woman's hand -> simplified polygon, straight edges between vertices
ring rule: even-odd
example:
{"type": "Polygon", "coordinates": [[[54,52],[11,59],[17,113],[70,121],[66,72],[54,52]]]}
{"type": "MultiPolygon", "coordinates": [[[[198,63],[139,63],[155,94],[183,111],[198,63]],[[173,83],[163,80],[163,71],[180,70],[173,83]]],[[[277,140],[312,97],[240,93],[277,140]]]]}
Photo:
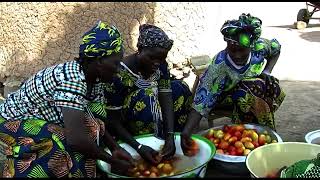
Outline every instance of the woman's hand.
{"type": "Polygon", "coordinates": [[[187,156],[192,156],[192,154],[190,153],[192,150],[192,140],[190,136],[190,135],[185,134],[181,134],[181,147],[184,155],[187,156]]]}
{"type": "Polygon", "coordinates": [[[121,147],[120,147],[116,148],[116,149],[112,151],[112,157],[122,160],[128,161],[129,163],[134,164],[134,161],[132,157],[126,150],[121,147]]]}
{"type": "Polygon", "coordinates": [[[260,74],[259,78],[260,78],[265,81],[266,84],[271,83],[269,84],[279,83],[279,80],[273,76],[271,75],[267,72],[264,72],[260,74]]]}
{"type": "Polygon", "coordinates": [[[144,160],[148,161],[148,162],[153,164],[156,165],[161,162],[161,157],[159,156],[159,152],[155,151],[155,150],[148,146],[143,145],[140,147],[141,148],[137,150],[140,155],[144,160]]]}
{"type": "Polygon", "coordinates": [[[116,157],[112,156],[111,160],[110,161],[111,168],[111,172],[116,174],[123,175],[127,175],[125,174],[129,171],[127,170],[130,169],[134,168],[134,164],[133,164],[126,160],[120,159],[116,157]]]}
{"type": "Polygon", "coordinates": [[[160,154],[161,154],[162,158],[165,159],[170,159],[175,154],[176,150],[174,139],[175,138],[171,137],[169,138],[165,141],[165,142],[164,146],[160,154]]]}
{"type": "Polygon", "coordinates": [[[112,155],[110,165],[111,163],[111,170],[113,173],[125,175],[125,174],[128,170],[129,169],[134,168],[135,164],[134,165],[134,161],[132,157],[126,150],[121,147],[118,147],[112,151],[112,155]]]}

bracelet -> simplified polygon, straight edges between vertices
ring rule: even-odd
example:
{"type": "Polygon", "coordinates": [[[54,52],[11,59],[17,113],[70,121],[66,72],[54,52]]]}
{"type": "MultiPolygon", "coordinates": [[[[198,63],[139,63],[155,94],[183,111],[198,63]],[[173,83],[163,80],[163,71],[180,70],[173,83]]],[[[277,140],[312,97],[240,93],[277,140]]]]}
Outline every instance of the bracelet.
{"type": "Polygon", "coordinates": [[[140,148],[144,145],[140,144],[137,148],[137,150],[142,149],[140,148]]]}

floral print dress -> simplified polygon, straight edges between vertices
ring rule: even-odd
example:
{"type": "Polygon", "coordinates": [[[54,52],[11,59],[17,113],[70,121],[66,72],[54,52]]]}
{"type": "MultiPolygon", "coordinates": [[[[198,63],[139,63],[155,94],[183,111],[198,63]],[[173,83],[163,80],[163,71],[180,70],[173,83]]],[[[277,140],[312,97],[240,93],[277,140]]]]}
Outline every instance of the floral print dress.
{"type": "Polygon", "coordinates": [[[112,83],[106,84],[104,85],[105,95],[107,102],[104,104],[95,103],[91,104],[93,110],[97,117],[101,114],[101,118],[107,118],[107,112],[103,109],[116,110],[122,110],[127,123],[126,124],[128,130],[134,135],[139,135],[152,133],[161,138],[163,134],[163,121],[161,109],[158,97],[158,93],[165,92],[172,92],[172,94],[174,105],[174,110],[175,124],[174,122],[175,131],[181,131],[184,126],[188,113],[190,109],[192,100],[191,93],[187,85],[183,81],[177,80],[172,80],[171,81],[167,63],[160,65],[159,69],[147,79],[143,79],[141,75],[136,74],[129,69],[124,63],[121,63],[121,69],[117,76],[112,83]]]}
{"type": "Polygon", "coordinates": [[[233,106],[232,120],[237,123],[250,122],[257,123],[268,126],[275,130],[274,114],[284,99],[285,95],[284,91],[279,87],[279,82],[272,83],[258,77],[260,76],[265,67],[268,60],[264,59],[280,53],[280,45],[276,39],[269,40],[260,38],[256,43],[248,59],[248,63],[242,67],[237,67],[233,62],[226,51],[226,50],[221,51],[213,58],[208,67],[200,79],[200,82],[197,88],[192,107],[203,116],[207,117],[211,111],[217,104],[233,106]]]}

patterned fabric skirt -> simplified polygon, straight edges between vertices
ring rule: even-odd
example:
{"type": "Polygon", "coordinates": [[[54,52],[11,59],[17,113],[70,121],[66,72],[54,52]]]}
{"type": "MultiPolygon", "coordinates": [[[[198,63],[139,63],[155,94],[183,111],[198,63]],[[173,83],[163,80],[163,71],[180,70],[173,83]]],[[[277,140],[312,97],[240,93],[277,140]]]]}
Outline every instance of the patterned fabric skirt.
{"type": "MultiPolygon", "coordinates": [[[[92,159],[87,158],[83,155],[77,152],[71,151],[67,145],[64,133],[64,129],[60,126],[38,119],[33,119],[21,121],[19,120],[12,120],[8,121],[0,117],[0,140],[3,142],[1,147],[7,157],[3,170],[3,177],[11,178],[22,177],[28,177],[32,178],[43,177],[96,177],[96,161],[92,159]]],[[[100,119],[90,120],[87,116],[86,125],[91,131],[87,134],[96,140],[96,131],[98,130],[101,137],[104,133],[104,124],[100,119]]]]}
{"type": "Polygon", "coordinates": [[[251,78],[240,81],[236,87],[222,95],[218,102],[220,102],[219,105],[226,106],[232,106],[233,108],[232,118],[233,122],[238,123],[255,123],[267,126],[275,130],[275,126],[274,113],[279,107],[282,103],[286,95],[282,89],[279,85],[279,82],[275,81],[274,83],[270,82],[266,82],[259,78],[251,78]]]}

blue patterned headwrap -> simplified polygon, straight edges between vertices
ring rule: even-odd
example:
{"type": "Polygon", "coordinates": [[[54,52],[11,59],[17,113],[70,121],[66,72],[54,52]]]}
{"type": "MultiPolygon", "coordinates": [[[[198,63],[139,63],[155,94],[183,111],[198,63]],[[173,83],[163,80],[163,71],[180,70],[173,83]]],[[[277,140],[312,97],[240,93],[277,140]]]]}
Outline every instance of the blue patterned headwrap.
{"type": "Polygon", "coordinates": [[[139,34],[137,46],[139,48],[150,47],[148,48],[159,47],[169,50],[170,50],[173,44],[173,40],[169,39],[169,38],[165,32],[160,28],[156,26],[148,24],[144,24],[139,27],[139,34]]]}
{"type": "Polygon", "coordinates": [[[83,35],[79,50],[79,56],[82,57],[101,57],[108,56],[115,53],[119,53],[123,48],[123,41],[121,37],[121,35],[117,28],[114,26],[110,26],[107,24],[100,21],[99,21],[95,27],[94,27],[83,35]]]}

